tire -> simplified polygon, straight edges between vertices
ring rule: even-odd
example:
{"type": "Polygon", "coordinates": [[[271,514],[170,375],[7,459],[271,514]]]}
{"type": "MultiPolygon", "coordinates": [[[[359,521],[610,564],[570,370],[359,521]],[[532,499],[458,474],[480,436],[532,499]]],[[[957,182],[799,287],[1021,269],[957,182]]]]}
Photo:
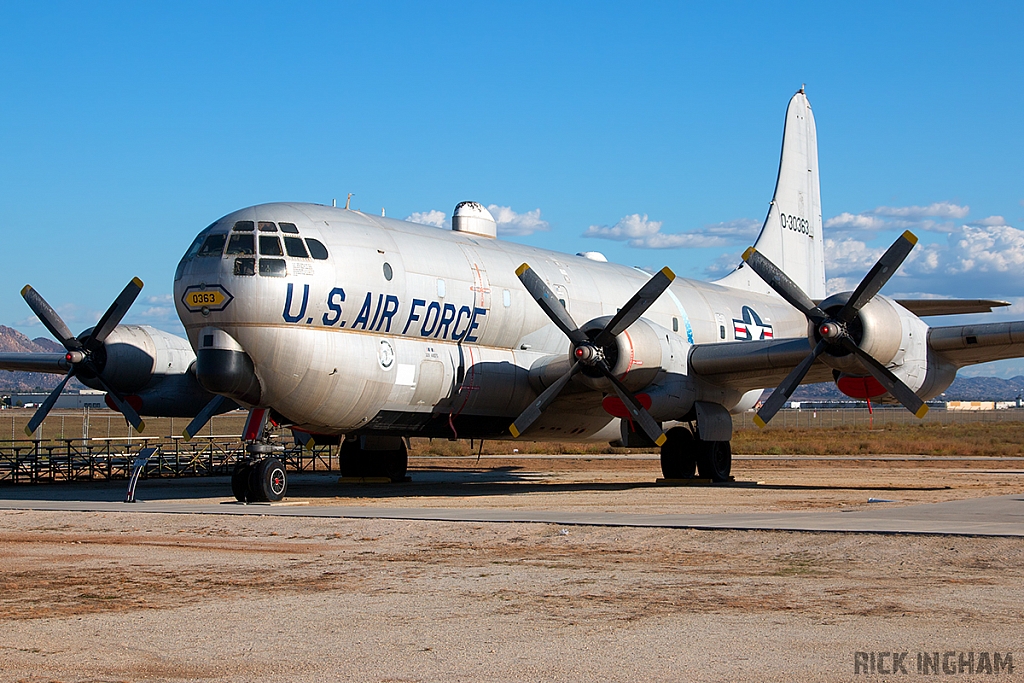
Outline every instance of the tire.
{"type": "Polygon", "coordinates": [[[382,467],[382,475],[390,479],[393,483],[404,481],[407,473],[408,459],[407,449],[405,443],[403,442],[400,449],[381,453],[380,464],[382,467]]]}
{"type": "Polygon", "coordinates": [[[250,492],[254,500],[265,502],[278,502],[285,497],[287,490],[287,475],[284,465],[278,460],[274,458],[269,458],[259,462],[252,468],[249,479],[250,492]]]}
{"type": "Polygon", "coordinates": [[[235,466],[231,480],[231,486],[234,497],[240,502],[249,502],[250,497],[249,490],[249,481],[252,468],[250,462],[238,462],[235,466]]]}
{"type": "Polygon", "coordinates": [[[700,478],[709,479],[715,482],[725,482],[730,480],[731,464],[731,446],[729,441],[697,441],[697,468],[700,478]]]}
{"type": "Polygon", "coordinates": [[[661,466],[664,479],[680,479],[693,478],[696,468],[695,443],[691,433],[686,427],[675,427],[666,434],[666,440],[661,449],[661,466]]]}
{"type": "Polygon", "coordinates": [[[339,469],[342,477],[360,477],[369,476],[365,474],[365,463],[364,454],[360,446],[360,442],[358,438],[345,439],[341,444],[339,451],[339,469]]]}

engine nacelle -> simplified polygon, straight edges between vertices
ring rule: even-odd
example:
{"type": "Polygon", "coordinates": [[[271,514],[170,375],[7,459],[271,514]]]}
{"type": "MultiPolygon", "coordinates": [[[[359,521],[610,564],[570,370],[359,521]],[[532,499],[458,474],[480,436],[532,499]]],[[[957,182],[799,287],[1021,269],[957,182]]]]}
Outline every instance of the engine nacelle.
{"type": "MultiPolygon", "coordinates": [[[[950,385],[955,377],[956,367],[928,351],[928,325],[917,316],[887,297],[877,295],[861,308],[856,317],[848,326],[848,330],[859,347],[887,367],[921,398],[927,400],[938,395],[950,385]]],[[[846,394],[855,398],[872,398],[880,394],[881,385],[870,376],[854,353],[825,351],[820,358],[837,371],[837,386],[846,394]]],[[[819,307],[830,315],[835,315],[851,296],[850,291],[828,297],[819,307]]],[[[813,345],[822,337],[811,322],[809,332],[813,345]]]]}
{"type": "MultiPolygon", "coordinates": [[[[639,319],[615,338],[614,342],[603,349],[605,360],[613,374],[621,380],[630,390],[635,392],[653,383],[666,365],[665,361],[669,355],[667,331],[659,326],[644,319],[639,319]]],[[[594,389],[604,391],[612,391],[612,385],[597,369],[585,368],[579,375],[581,382],[594,389]]],[[[611,316],[604,316],[592,320],[581,326],[581,330],[593,339],[611,320],[611,316]]]]}
{"type": "MultiPolygon", "coordinates": [[[[96,362],[101,369],[100,376],[111,388],[123,395],[136,394],[152,384],[169,376],[187,374],[195,356],[187,340],[149,326],[129,325],[118,325],[109,333],[97,355],[96,362]]],[[[99,389],[104,388],[93,378],[81,372],[79,376],[84,384],[99,389]]]]}

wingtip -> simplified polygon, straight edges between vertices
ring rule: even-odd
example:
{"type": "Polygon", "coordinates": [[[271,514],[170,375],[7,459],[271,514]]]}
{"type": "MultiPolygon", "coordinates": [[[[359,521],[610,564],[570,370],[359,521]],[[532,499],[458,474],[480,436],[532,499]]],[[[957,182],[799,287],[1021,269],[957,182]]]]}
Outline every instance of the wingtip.
{"type": "Polygon", "coordinates": [[[757,250],[752,246],[743,251],[742,258],[744,262],[748,261],[750,257],[757,250]]]}
{"type": "Polygon", "coordinates": [[[511,433],[514,438],[519,438],[520,434],[519,430],[516,428],[514,424],[512,424],[509,428],[510,433],[511,433]]]}
{"type": "Polygon", "coordinates": [[[903,233],[902,237],[907,240],[912,244],[910,245],[916,245],[918,238],[911,231],[907,230],[903,233]]]}
{"type": "Polygon", "coordinates": [[[914,414],[919,419],[924,417],[929,411],[929,407],[924,403],[919,410],[914,414]]]}
{"type": "Polygon", "coordinates": [[[132,278],[132,284],[136,285],[140,289],[144,287],[144,283],[143,282],[138,276],[132,278]]]}
{"type": "Polygon", "coordinates": [[[516,269],[515,273],[517,277],[521,277],[524,272],[530,269],[530,267],[527,263],[523,263],[516,269]]]}
{"type": "Polygon", "coordinates": [[[761,429],[765,428],[766,424],[767,424],[759,415],[755,414],[753,418],[754,423],[761,429]]]}

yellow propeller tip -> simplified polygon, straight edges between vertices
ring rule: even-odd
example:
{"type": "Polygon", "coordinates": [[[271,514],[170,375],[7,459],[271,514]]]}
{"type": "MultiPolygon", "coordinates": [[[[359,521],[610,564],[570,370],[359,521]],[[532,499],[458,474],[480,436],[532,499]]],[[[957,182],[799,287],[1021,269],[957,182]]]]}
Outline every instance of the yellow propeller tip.
{"type": "Polygon", "coordinates": [[[192,440],[192,436],[186,428],[182,433],[182,438],[183,436],[184,441],[188,442],[192,440]]]}
{"type": "Polygon", "coordinates": [[[33,434],[33,432],[27,425],[24,430],[24,431],[26,435],[31,437],[33,434]]]}
{"type": "Polygon", "coordinates": [[[509,428],[510,433],[511,433],[514,438],[518,438],[520,435],[520,431],[516,428],[514,424],[512,424],[509,428]]]}
{"type": "Polygon", "coordinates": [[[667,436],[663,433],[655,440],[655,444],[660,447],[661,446],[667,441],[667,436]]]}
{"type": "Polygon", "coordinates": [[[755,414],[753,418],[754,423],[759,427],[763,429],[766,425],[766,423],[760,416],[755,414]]]}
{"type": "Polygon", "coordinates": [[[903,233],[902,237],[907,240],[914,246],[918,241],[918,237],[908,230],[903,233]]]}
{"type": "Polygon", "coordinates": [[[670,281],[675,280],[676,276],[670,268],[666,266],[660,272],[667,277],[670,281]]]}
{"type": "Polygon", "coordinates": [[[22,296],[25,296],[28,292],[32,290],[32,289],[31,285],[26,284],[21,290],[20,292],[22,296]]]}
{"type": "Polygon", "coordinates": [[[141,289],[144,285],[143,281],[139,278],[134,276],[131,282],[141,289]]]}
{"type": "Polygon", "coordinates": [[[930,408],[926,405],[922,405],[920,409],[914,414],[919,419],[924,417],[928,412],[930,408]]]}
{"type": "Polygon", "coordinates": [[[756,251],[754,247],[751,246],[746,249],[742,255],[742,260],[746,262],[750,257],[756,251]]]}
{"type": "Polygon", "coordinates": [[[524,272],[530,269],[530,267],[527,263],[523,263],[517,268],[515,272],[517,277],[521,277],[524,272]]]}
{"type": "Polygon", "coordinates": [[[145,422],[141,420],[140,421],[139,426],[136,431],[140,434],[144,432],[145,428],[145,422]]]}

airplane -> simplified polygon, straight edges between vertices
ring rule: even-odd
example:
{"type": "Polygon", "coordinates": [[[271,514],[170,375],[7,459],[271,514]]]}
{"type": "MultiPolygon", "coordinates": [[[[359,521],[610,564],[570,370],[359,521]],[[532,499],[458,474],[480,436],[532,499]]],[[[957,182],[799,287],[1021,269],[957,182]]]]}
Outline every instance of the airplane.
{"type": "Polygon", "coordinates": [[[407,472],[407,437],[592,442],[659,448],[665,478],[730,479],[733,418],[755,407],[765,387],[777,386],[753,417],[763,427],[802,383],[833,381],[851,398],[896,401],[921,418],[927,401],[946,389],[962,366],[1024,355],[1024,321],[930,328],[922,317],[987,312],[1007,302],[984,300],[896,300],[878,294],[917,242],[909,231],[899,237],[854,290],[826,296],[816,130],[810,104],[802,87],[788,102],[777,183],[760,234],[731,273],[712,283],[677,278],[668,267],[654,274],[609,262],[597,252],[568,254],[497,240],[495,220],[475,201],[458,204],[449,230],[308,202],[249,206],[217,219],[195,237],[174,273],[174,300],[188,340],[147,326],[119,324],[143,285],[135,278],[95,326],[75,337],[39,293],[27,285],[21,295],[67,354],[0,354],[0,369],[65,373],[65,379],[35,413],[26,430],[33,433],[71,377],[107,393],[109,403],[141,432],[143,415],[193,417],[184,436],[193,437],[213,415],[241,406],[250,412],[242,436],[247,448],[232,477],[232,492],[239,501],[277,501],[287,494],[287,474],[272,434],[287,427],[303,443],[339,444],[342,475],[403,478],[407,472]]]}

